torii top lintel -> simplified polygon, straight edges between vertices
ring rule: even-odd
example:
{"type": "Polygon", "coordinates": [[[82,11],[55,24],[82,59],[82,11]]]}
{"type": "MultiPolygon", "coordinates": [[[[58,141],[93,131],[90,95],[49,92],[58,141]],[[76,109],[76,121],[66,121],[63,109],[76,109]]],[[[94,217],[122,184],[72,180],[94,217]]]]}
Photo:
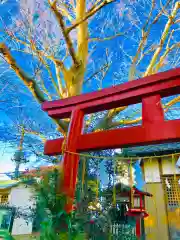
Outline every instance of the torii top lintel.
{"type": "MultiPolygon", "coordinates": [[[[60,119],[70,117],[72,113],[76,110],[80,111],[82,116],[82,121],[85,114],[111,109],[115,107],[125,106],[142,102],[142,126],[124,128],[105,131],[86,134],[82,134],[82,129],[80,130],[80,134],[73,137],[76,138],[76,152],[83,152],[91,150],[108,149],[131,146],[145,145],[166,142],[180,141],[180,124],[179,120],[167,121],[164,120],[164,112],[161,105],[161,98],[173,95],[180,93],[180,67],[169,71],[160,73],[119,85],[101,90],[96,92],[85,94],[65,99],[48,102],[43,103],[42,108],[51,117],[60,119]]],[[[45,154],[50,155],[56,155],[61,153],[61,149],[63,138],[60,138],[55,140],[48,140],[45,145],[45,154]]],[[[77,122],[74,127],[77,128],[77,122]]],[[[81,116],[77,114],[77,118],[81,116]]],[[[71,116],[71,123],[73,119],[71,116]]]]}
{"type": "MultiPolygon", "coordinates": [[[[144,145],[180,141],[180,120],[176,120],[166,121],[164,118],[164,111],[161,102],[161,98],[177,94],[180,94],[180,68],[149,76],[142,79],[133,81],[99,91],[65,99],[42,103],[42,109],[47,112],[50,117],[59,119],[71,117],[68,134],[66,141],[66,150],[64,153],[63,165],[64,173],[63,191],[72,199],[73,199],[75,191],[79,157],[78,154],[71,154],[85,151],[107,149],[121,148],[122,147],[144,145]],[[122,128],[84,134],[83,135],[84,115],[87,114],[110,109],[122,106],[127,106],[131,104],[134,104],[142,102],[142,125],[133,127],[122,128]]],[[[56,155],[61,154],[62,150],[63,138],[52,140],[48,140],[45,144],[44,153],[48,155],[56,155]]],[[[68,212],[72,210],[72,201],[65,207],[68,212]]]]}
{"type": "Polygon", "coordinates": [[[94,113],[100,111],[107,110],[118,107],[122,106],[126,106],[137,103],[141,102],[144,97],[151,96],[157,94],[163,97],[172,96],[170,95],[178,94],[180,87],[179,83],[180,73],[180,67],[169,71],[160,73],[122,84],[94,92],[59,100],[42,103],[42,109],[47,112],[50,117],[57,118],[61,119],[70,117],[73,110],[78,107],[80,109],[86,114],[94,113]]]}

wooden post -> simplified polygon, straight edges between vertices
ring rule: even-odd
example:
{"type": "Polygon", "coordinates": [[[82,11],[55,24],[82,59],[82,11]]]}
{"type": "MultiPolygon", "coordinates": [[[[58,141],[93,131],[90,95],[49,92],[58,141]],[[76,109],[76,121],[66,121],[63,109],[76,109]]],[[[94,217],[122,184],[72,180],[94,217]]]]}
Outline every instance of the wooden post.
{"type": "Polygon", "coordinates": [[[76,184],[78,169],[79,159],[79,155],[68,153],[70,152],[77,153],[76,143],[78,138],[81,134],[83,130],[84,115],[83,111],[79,109],[75,109],[72,113],[71,120],[68,133],[66,145],[66,150],[64,154],[63,163],[63,184],[62,189],[65,194],[67,194],[68,200],[68,202],[66,206],[66,211],[69,212],[72,210],[72,206],[75,192],[76,184]]]}
{"type": "Polygon", "coordinates": [[[141,236],[141,219],[138,217],[136,220],[136,236],[138,240],[140,240],[141,236]]]}
{"type": "Polygon", "coordinates": [[[144,98],[143,97],[142,104],[142,116],[143,126],[145,126],[155,124],[162,124],[164,121],[164,111],[162,107],[161,100],[161,96],[159,95],[154,95],[156,96],[152,96],[144,98]]]}
{"type": "Polygon", "coordinates": [[[145,208],[143,202],[143,198],[142,200],[143,196],[141,195],[139,195],[140,199],[140,209],[144,209],[145,208]]]}

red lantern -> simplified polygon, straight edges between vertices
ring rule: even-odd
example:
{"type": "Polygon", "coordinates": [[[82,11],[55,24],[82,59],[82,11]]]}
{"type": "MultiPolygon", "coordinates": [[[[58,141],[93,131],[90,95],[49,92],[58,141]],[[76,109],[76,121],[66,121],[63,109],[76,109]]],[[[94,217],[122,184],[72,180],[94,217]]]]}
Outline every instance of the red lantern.
{"type": "Polygon", "coordinates": [[[141,236],[141,219],[143,219],[149,216],[145,209],[145,196],[152,197],[152,194],[145,192],[143,192],[134,187],[133,190],[133,198],[132,200],[130,195],[130,200],[131,206],[128,210],[126,214],[127,216],[134,217],[136,220],[136,235],[139,239],[141,236]]]}

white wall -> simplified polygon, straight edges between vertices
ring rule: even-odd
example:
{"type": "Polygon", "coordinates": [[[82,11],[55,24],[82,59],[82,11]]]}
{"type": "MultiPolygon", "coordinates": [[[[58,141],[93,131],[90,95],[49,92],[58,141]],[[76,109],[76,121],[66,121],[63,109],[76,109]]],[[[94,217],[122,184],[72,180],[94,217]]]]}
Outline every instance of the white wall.
{"type": "MultiPolygon", "coordinates": [[[[176,166],[175,165],[173,162],[172,157],[165,157],[161,160],[162,162],[162,174],[164,175],[173,174],[171,175],[176,174],[180,174],[180,168],[176,166]]],[[[174,162],[176,163],[176,159],[177,160],[176,158],[174,162]]]]}
{"type": "Polygon", "coordinates": [[[144,159],[144,172],[145,182],[148,183],[157,182],[161,182],[160,177],[159,167],[158,160],[157,158],[153,158],[151,159],[144,159]]]}
{"type": "MultiPolygon", "coordinates": [[[[161,182],[160,179],[160,171],[159,167],[158,160],[157,158],[153,158],[151,159],[144,159],[144,173],[145,181],[146,183],[161,182]]],[[[164,157],[162,158],[161,159],[162,174],[165,175],[169,175],[180,174],[180,169],[177,165],[177,159],[176,157],[173,163],[172,158],[173,157],[164,157]]]]}
{"type": "MultiPolygon", "coordinates": [[[[22,184],[17,187],[13,188],[12,189],[10,194],[9,201],[10,205],[23,209],[27,211],[27,208],[31,206],[32,207],[35,200],[33,198],[33,192],[31,188],[29,187],[26,188],[25,185],[22,184]]],[[[28,224],[27,224],[25,219],[22,217],[19,218],[15,218],[13,225],[12,231],[12,235],[27,234],[33,233],[32,232],[32,221],[28,221],[28,224]]]]}

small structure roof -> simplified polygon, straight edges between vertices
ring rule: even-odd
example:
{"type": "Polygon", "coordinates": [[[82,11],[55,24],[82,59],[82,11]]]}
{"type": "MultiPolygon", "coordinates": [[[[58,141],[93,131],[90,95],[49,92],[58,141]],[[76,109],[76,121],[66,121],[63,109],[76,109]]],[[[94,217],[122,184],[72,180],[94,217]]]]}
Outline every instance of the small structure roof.
{"type": "MultiPolygon", "coordinates": [[[[123,197],[128,196],[129,196],[130,190],[131,192],[131,187],[123,184],[122,183],[118,183],[115,185],[116,191],[116,195],[123,196],[123,197]]],[[[133,187],[134,191],[134,195],[141,195],[145,196],[152,197],[152,194],[151,194],[147,192],[142,191],[135,187],[133,187]]],[[[108,189],[105,189],[103,192],[104,197],[105,196],[112,195],[113,193],[113,187],[112,187],[108,189]]]]}
{"type": "Polygon", "coordinates": [[[0,180],[0,189],[6,189],[11,188],[17,186],[20,182],[21,181],[13,180],[0,180]]]}

